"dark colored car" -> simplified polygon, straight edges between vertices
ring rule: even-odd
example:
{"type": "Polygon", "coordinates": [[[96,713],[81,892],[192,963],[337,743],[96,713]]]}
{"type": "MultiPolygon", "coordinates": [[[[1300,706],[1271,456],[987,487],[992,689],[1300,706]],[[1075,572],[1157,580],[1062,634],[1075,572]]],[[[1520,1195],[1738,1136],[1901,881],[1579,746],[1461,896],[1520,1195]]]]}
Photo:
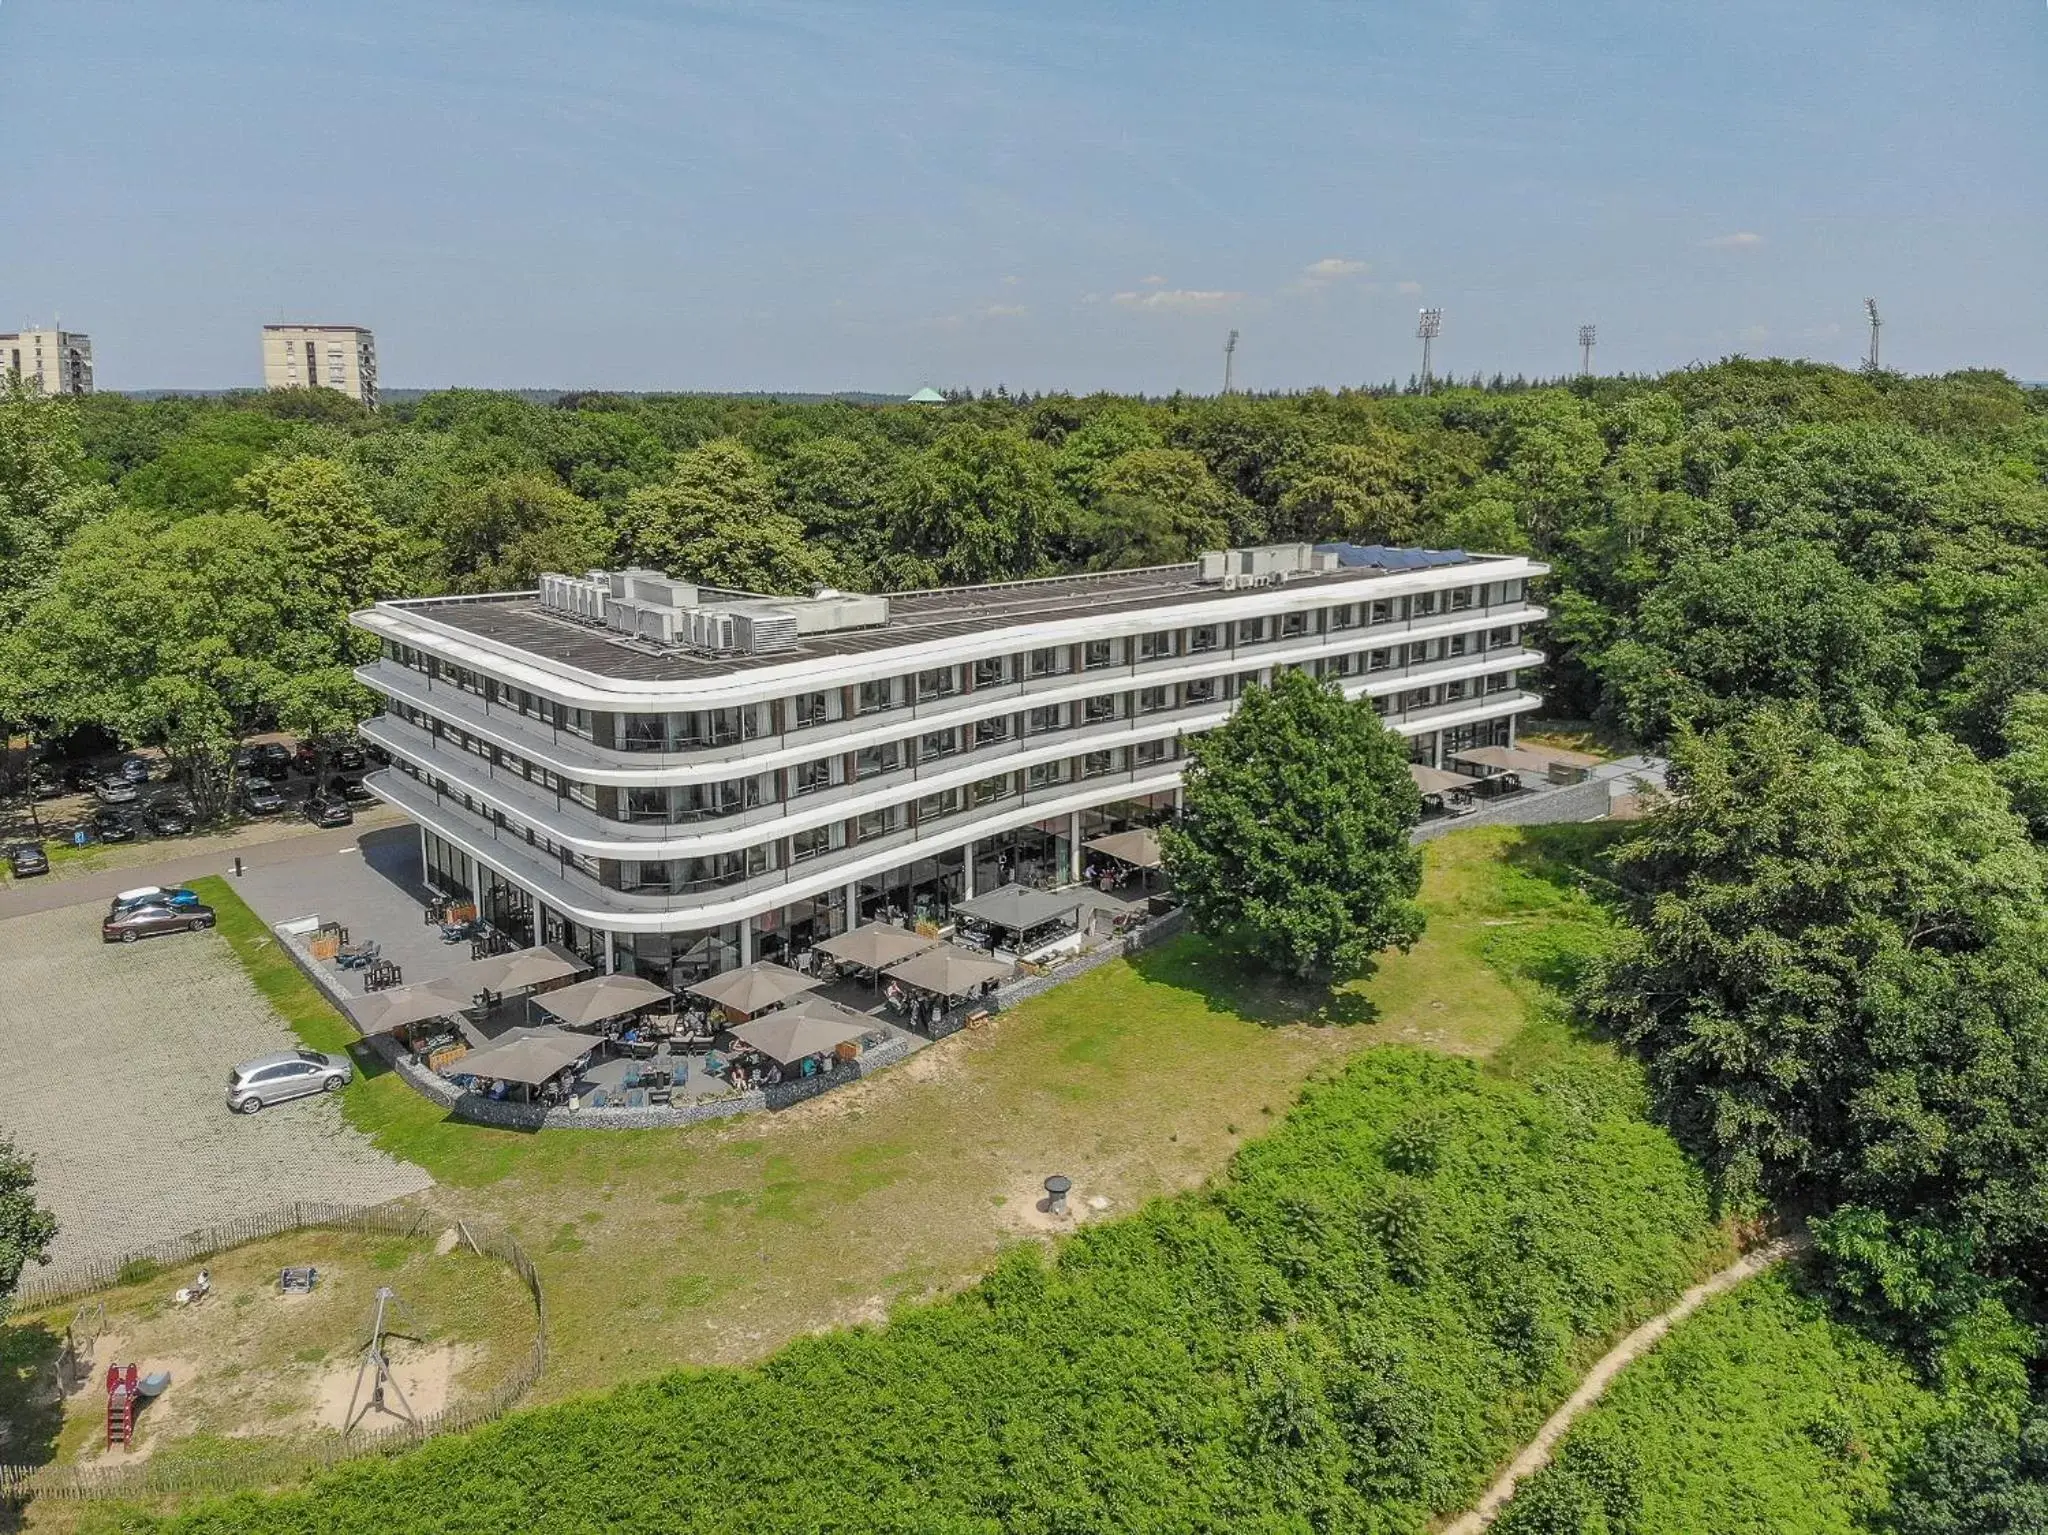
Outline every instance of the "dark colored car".
{"type": "Polygon", "coordinates": [[[348,803],[359,804],[373,801],[375,797],[359,779],[337,775],[329,779],[327,788],[330,796],[338,796],[348,803]]]}
{"type": "Polygon", "coordinates": [[[294,761],[294,754],[291,748],[280,742],[269,742],[260,744],[251,749],[251,771],[274,783],[284,781],[294,761]]]}
{"type": "Polygon", "coordinates": [[[147,904],[135,906],[108,916],[102,922],[102,941],[130,943],[144,937],[173,932],[196,931],[211,927],[215,921],[213,909],[205,905],[177,906],[147,904]]]}
{"type": "Polygon", "coordinates": [[[96,787],[102,776],[89,762],[71,762],[61,770],[61,782],[69,791],[87,791],[96,787]]]}
{"type": "Polygon", "coordinates": [[[286,802],[283,794],[271,784],[261,779],[252,778],[244,781],[241,787],[241,796],[243,807],[248,813],[259,816],[277,814],[284,808],[286,802]]]}
{"type": "Polygon", "coordinates": [[[391,766],[392,760],[390,753],[381,746],[373,742],[364,744],[364,751],[368,760],[386,767],[391,766]]]}
{"type": "Polygon", "coordinates": [[[158,801],[150,806],[145,817],[148,827],[155,835],[164,836],[182,835],[190,831],[192,826],[192,818],[185,808],[174,801],[158,801]]]}
{"type": "Polygon", "coordinates": [[[65,786],[47,768],[39,767],[31,771],[28,782],[29,793],[35,800],[47,800],[61,797],[66,791],[65,786]]]}
{"type": "Polygon", "coordinates": [[[362,745],[354,739],[347,739],[336,744],[333,749],[331,759],[334,766],[345,772],[359,772],[365,767],[365,755],[362,745]]]}
{"type": "Polygon", "coordinates": [[[123,759],[115,770],[131,784],[142,785],[150,781],[151,769],[148,761],[138,756],[130,756],[123,759]]]}
{"type": "Polygon", "coordinates": [[[119,842],[131,840],[135,837],[135,827],[125,814],[111,807],[104,807],[94,813],[89,822],[91,833],[101,842],[119,842]]]}
{"type": "Polygon", "coordinates": [[[304,806],[304,815],[317,826],[327,828],[350,825],[353,820],[353,812],[345,800],[315,794],[308,798],[304,806]]]}
{"type": "Polygon", "coordinates": [[[50,866],[44,850],[40,843],[30,843],[13,844],[6,852],[13,876],[18,879],[48,873],[50,866]]]}

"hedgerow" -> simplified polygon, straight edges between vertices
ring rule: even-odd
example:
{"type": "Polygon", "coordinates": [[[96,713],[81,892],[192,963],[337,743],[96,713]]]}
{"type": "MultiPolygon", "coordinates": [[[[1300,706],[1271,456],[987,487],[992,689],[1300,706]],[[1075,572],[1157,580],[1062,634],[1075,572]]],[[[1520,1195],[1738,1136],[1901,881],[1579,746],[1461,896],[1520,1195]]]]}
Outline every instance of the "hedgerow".
{"type": "Polygon", "coordinates": [[[899,1313],[887,1328],[843,1331],[791,1344],[759,1369],[682,1372],[523,1415],[387,1462],[353,1464],[289,1495],[220,1500],[153,1527],[183,1535],[277,1532],[681,1531],[704,1535],[837,1531],[1052,1534],[1085,1531],[1409,1531],[1462,1504],[1551,1408],[1607,1337],[1643,1318],[1724,1253],[1702,1183],[1669,1138],[1636,1115],[1641,1090],[1628,1069],[1594,1047],[1566,1046],[1579,1057],[1557,1080],[1508,1081],[1468,1063],[1401,1049],[1374,1050],[1308,1090],[1274,1134],[1243,1149],[1218,1185],[1080,1232],[1049,1261],[1035,1247],[1012,1252],[971,1292],[899,1313]]]}

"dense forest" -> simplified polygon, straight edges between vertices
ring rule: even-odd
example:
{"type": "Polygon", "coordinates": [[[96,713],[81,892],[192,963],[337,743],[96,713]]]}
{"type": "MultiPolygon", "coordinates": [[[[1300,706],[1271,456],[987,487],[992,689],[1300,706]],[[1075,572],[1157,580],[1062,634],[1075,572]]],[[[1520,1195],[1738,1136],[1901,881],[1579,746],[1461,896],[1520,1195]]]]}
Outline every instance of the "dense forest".
{"type": "Polygon", "coordinates": [[[992,396],[929,407],[582,394],[539,405],[509,394],[450,390],[373,415],[327,390],[195,399],[0,400],[0,623],[14,639],[0,663],[0,715],[49,735],[85,722],[168,749],[201,776],[233,735],[261,724],[326,729],[363,703],[346,684],[347,610],[380,596],[516,588],[543,570],[634,560],[753,590],[796,591],[816,582],[886,590],[1166,562],[1231,542],[1333,538],[1536,553],[1557,567],[1549,585],[1552,710],[1654,742],[1680,721],[1712,726],[1760,698],[1811,700],[1841,733],[1872,717],[1941,723],[1981,752],[2002,752],[2009,702],[2048,648],[2048,396],[1985,372],[1934,379],[1740,360],[1651,379],[1577,380],[1571,386],[1160,400],[992,396]]]}

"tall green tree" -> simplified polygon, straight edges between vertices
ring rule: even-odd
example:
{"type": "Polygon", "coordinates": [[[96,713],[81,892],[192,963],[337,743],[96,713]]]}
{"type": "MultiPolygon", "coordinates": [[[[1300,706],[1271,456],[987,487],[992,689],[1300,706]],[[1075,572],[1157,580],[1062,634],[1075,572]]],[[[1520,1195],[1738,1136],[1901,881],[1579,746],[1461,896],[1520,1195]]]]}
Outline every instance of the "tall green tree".
{"type": "Polygon", "coordinates": [[[905,465],[889,492],[892,527],[898,552],[921,564],[935,583],[959,584],[1026,578],[1051,573],[1054,549],[1072,521],[1072,510],[1053,483],[1049,454],[1042,444],[997,430],[963,427],[949,432],[905,465]]]}
{"type": "Polygon", "coordinates": [[[572,493],[548,475],[532,472],[497,477],[451,494],[432,526],[441,558],[440,579],[448,590],[458,592],[506,591],[533,587],[542,571],[578,572],[605,565],[611,556],[615,538],[600,509],[572,493]]]}
{"type": "Polygon", "coordinates": [[[49,1245],[57,1235],[57,1223],[52,1213],[38,1205],[35,1198],[33,1163],[16,1152],[11,1140],[0,1135],[0,1320],[4,1317],[23,1270],[30,1263],[47,1263],[49,1245]]]}
{"type": "Polygon", "coordinates": [[[1197,454],[1182,449],[1142,448],[1121,455],[1098,470],[1093,489],[1094,504],[1081,522],[1080,541],[1091,550],[1090,563],[1099,568],[1131,568],[1188,561],[1204,551],[1229,546],[1228,495],[1197,454]]]}
{"type": "Polygon", "coordinates": [[[1735,1199],[1770,1198],[1841,1214],[1834,1232],[1843,1264],[1930,1317],[1969,1298],[1953,1276],[2040,1271],[2048,1225],[2048,867],[1989,769],[1947,738],[1876,725],[1863,748],[1842,744],[1813,713],[1772,706],[1712,735],[1682,738],[1672,757],[1676,797],[1615,853],[1631,917],[1622,938],[1588,977],[1584,1005],[1640,1053],[1664,1111],[1735,1199]]]}
{"type": "Polygon", "coordinates": [[[1249,684],[1229,721],[1192,741],[1185,785],[1185,820],[1164,834],[1166,864],[1199,929],[1273,970],[1297,977],[1331,978],[1368,973],[1379,951],[1410,948],[1421,936],[1424,918],[1418,900],[1422,854],[1408,839],[1421,809],[1402,740],[1386,729],[1371,707],[1298,670],[1288,670],[1269,687],[1249,684]]]}
{"type": "Polygon", "coordinates": [[[717,439],[679,456],[668,482],[635,490],[628,496],[622,534],[625,553],[634,562],[660,569],[678,578],[752,592],[798,594],[830,577],[823,553],[806,540],[803,524],[776,508],[771,483],[750,449],[734,439],[717,439]]]}

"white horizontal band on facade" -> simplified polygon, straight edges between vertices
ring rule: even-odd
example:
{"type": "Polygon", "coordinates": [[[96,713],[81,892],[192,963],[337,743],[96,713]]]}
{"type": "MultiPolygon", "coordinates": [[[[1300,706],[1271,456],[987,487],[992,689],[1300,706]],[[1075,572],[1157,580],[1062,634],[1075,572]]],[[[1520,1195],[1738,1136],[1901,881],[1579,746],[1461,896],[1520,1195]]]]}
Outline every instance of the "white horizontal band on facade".
{"type": "MultiPolygon", "coordinates": [[[[1109,749],[1171,739],[1216,728],[1234,711],[1234,699],[1219,704],[1080,724],[1011,742],[1009,750],[965,750],[868,778],[839,782],[793,799],[770,802],[748,810],[688,823],[612,821],[573,801],[560,800],[522,778],[498,775],[483,758],[429,736],[415,724],[390,718],[366,723],[363,734],[506,815],[546,829],[552,839],[590,856],[653,859],[714,855],[758,845],[765,829],[773,836],[796,835],[864,812],[895,807],[998,775],[1109,749]]],[[[1369,678],[1344,683],[1346,697],[1386,696],[1423,685],[1465,680],[1540,664],[1540,654],[1515,652],[1504,658],[1419,674],[1383,688],[1369,678]]],[[[1416,735],[1468,722],[1455,701],[1434,705],[1413,720],[1389,720],[1398,733],[1416,735]]],[[[1509,689],[1466,702],[1485,720],[1528,711],[1535,696],[1509,689]]],[[[665,779],[637,787],[666,787],[665,779]]]]}
{"type": "MultiPolygon", "coordinates": [[[[384,658],[355,668],[355,678],[373,690],[434,714],[563,777],[609,787],[691,786],[772,771],[942,728],[1115,693],[1233,676],[1249,671],[1508,628],[1525,628],[1547,618],[1547,608],[1525,602],[1505,611],[1469,611],[1418,624],[1362,626],[1287,641],[1265,642],[1245,651],[1228,648],[1013,681],[737,743],[735,747],[683,752],[634,751],[597,745],[515,711],[490,708],[469,691],[449,683],[435,684],[414,669],[384,658]]],[[[1450,668],[1485,662],[1479,673],[1541,664],[1543,657],[1518,645],[1512,650],[1439,658],[1359,674],[1377,681],[1369,690],[1375,697],[1473,674],[1450,668]]]]}
{"type": "MultiPolygon", "coordinates": [[[[854,652],[830,652],[781,663],[738,668],[719,676],[659,681],[603,676],[433,619],[430,603],[383,603],[351,615],[351,622],[370,633],[427,651],[573,707],[604,711],[681,710],[729,707],[1022,651],[1263,617],[1542,576],[1550,567],[1521,557],[1475,557],[1466,563],[1398,573],[1351,575],[1164,604],[1009,623],[993,618],[985,635],[919,640],[854,652]]],[[[519,592],[483,599],[441,599],[447,601],[515,600],[533,595],[519,592]]],[[[580,633],[592,633],[564,620],[552,620],[580,633]]]]}

